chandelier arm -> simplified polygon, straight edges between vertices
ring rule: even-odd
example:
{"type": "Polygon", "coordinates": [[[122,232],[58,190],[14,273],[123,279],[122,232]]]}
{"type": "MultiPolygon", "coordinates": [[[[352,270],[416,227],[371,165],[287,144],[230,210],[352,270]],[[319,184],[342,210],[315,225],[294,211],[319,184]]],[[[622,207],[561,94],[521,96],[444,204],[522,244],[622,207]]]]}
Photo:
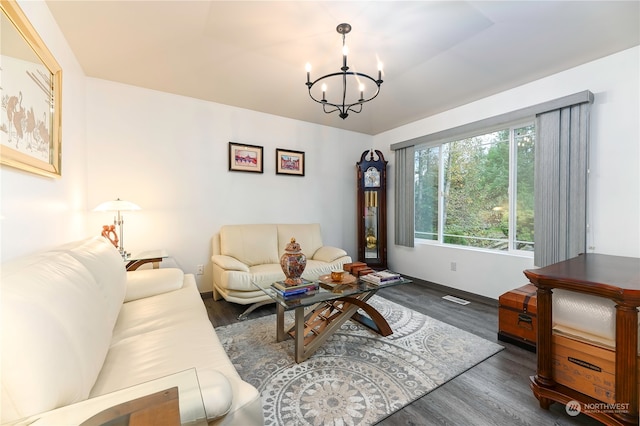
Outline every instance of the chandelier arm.
{"type": "Polygon", "coordinates": [[[348,107],[347,112],[352,111],[350,112],[359,113],[362,111],[363,104],[361,103],[357,104],[353,104],[348,107]],[[353,107],[358,106],[358,104],[360,108],[357,110],[353,109],[353,107]]]}
{"type": "Polygon", "coordinates": [[[384,80],[377,80],[370,76],[366,74],[358,72],[352,71],[347,72],[338,72],[325,75],[318,78],[312,82],[305,83],[308,87],[309,94],[312,99],[317,102],[323,104],[328,104],[334,106],[337,108],[341,105],[329,102],[325,100],[324,102],[315,98],[312,93],[311,90],[317,83],[323,80],[333,77],[339,76],[343,76],[343,86],[343,90],[346,90],[346,84],[344,83],[344,79],[346,79],[346,76],[355,76],[367,79],[371,81],[376,85],[376,89],[375,93],[371,97],[364,99],[360,101],[349,104],[344,103],[345,106],[350,106],[365,103],[370,101],[374,99],[378,95],[380,91],[380,87],[384,80]]]}
{"type": "Polygon", "coordinates": [[[321,103],[323,106],[323,111],[328,114],[333,112],[340,111],[341,111],[338,106],[334,105],[334,104],[318,102],[321,103]],[[327,111],[327,105],[334,107],[334,109],[327,111]]]}

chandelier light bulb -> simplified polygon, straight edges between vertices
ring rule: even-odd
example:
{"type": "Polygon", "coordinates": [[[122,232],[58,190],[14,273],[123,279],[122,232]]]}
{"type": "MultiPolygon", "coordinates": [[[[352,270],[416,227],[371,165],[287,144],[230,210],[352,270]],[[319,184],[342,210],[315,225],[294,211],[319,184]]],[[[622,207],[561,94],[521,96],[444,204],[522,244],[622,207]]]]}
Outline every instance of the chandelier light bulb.
{"type": "Polygon", "coordinates": [[[359,87],[360,93],[360,101],[363,101],[364,99],[364,84],[360,83],[359,87]]]}
{"type": "Polygon", "coordinates": [[[322,88],[323,101],[326,101],[326,94],[327,86],[326,84],[322,84],[321,88],[322,88]]]}
{"type": "Polygon", "coordinates": [[[343,45],[342,49],[343,59],[343,65],[341,69],[344,72],[348,71],[349,67],[348,69],[347,62],[348,48],[344,43],[344,34],[343,36],[343,45]]]}

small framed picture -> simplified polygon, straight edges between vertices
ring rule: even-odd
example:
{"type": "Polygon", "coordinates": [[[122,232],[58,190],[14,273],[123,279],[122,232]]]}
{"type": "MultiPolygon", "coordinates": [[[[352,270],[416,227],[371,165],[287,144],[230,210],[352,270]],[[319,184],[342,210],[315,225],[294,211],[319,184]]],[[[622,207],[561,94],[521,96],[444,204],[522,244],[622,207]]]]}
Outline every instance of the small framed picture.
{"type": "Polygon", "coordinates": [[[237,171],[259,173],[263,173],[263,147],[259,146],[235,143],[233,142],[229,142],[229,171],[237,171]]]}
{"type": "Polygon", "coordinates": [[[276,150],[276,174],[294,175],[301,176],[305,176],[305,153],[300,151],[286,150],[278,148],[276,150]]]}

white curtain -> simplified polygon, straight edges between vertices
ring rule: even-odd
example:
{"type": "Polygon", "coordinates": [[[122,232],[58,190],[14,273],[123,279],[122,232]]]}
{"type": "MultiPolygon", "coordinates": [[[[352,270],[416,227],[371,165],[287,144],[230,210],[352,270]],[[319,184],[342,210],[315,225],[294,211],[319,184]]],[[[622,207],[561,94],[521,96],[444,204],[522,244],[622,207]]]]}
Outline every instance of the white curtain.
{"type": "Polygon", "coordinates": [[[534,262],[536,266],[543,267],[575,256],[586,251],[587,211],[587,187],[590,101],[538,114],[536,120],[535,187],[534,240],[534,262]]]}
{"type": "Polygon", "coordinates": [[[395,150],[395,236],[395,244],[408,247],[414,247],[414,146],[408,146],[403,148],[395,150]]]}

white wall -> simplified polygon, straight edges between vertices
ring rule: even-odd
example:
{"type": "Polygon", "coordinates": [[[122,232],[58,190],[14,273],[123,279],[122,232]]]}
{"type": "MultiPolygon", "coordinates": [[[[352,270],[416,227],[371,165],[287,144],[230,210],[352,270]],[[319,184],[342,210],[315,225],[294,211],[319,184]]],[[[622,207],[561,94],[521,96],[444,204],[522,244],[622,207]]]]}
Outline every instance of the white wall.
{"type": "Polygon", "coordinates": [[[4,166],[0,167],[0,222],[0,260],[4,261],[46,247],[50,247],[85,236],[86,188],[86,156],[84,99],[85,95],[85,78],[81,69],[44,2],[20,1],[20,6],[47,46],[63,69],[62,126],[62,178],[54,179],[32,174],[4,166]]]}
{"type": "MultiPolygon", "coordinates": [[[[591,227],[588,241],[594,252],[640,257],[640,206],[639,51],[638,47],[452,110],[373,137],[100,80],[86,79],[43,1],[22,1],[18,2],[63,68],[63,178],[55,180],[0,167],[0,258],[4,260],[96,233],[113,218],[108,214],[90,211],[100,202],[118,197],[139,203],[144,210],[126,215],[126,247],[132,251],[164,247],[172,253],[172,262],[193,273],[197,264],[206,264],[205,276],[198,279],[201,291],[210,290],[210,239],[221,225],[229,223],[270,222],[321,222],[327,244],[342,246],[355,256],[355,164],[363,150],[373,147],[381,150],[389,161],[390,199],[393,203],[393,157],[388,148],[395,143],[584,90],[591,90],[597,96],[592,112],[591,174],[588,211],[591,227]],[[264,146],[264,175],[227,172],[228,141],[264,146]],[[275,176],[275,147],[306,151],[307,168],[305,177],[275,176]]],[[[393,209],[389,210],[390,245],[389,252],[390,266],[403,273],[494,298],[505,291],[526,282],[521,270],[534,266],[530,258],[427,245],[409,249],[393,246],[393,209]],[[450,262],[457,262],[457,272],[450,271],[450,262]]]]}
{"type": "MultiPolygon", "coordinates": [[[[165,247],[170,252],[173,262],[188,272],[195,272],[198,264],[205,264],[205,274],[197,279],[201,291],[211,291],[211,238],[223,224],[246,223],[320,223],[325,244],[342,247],[355,257],[355,165],[363,151],[370,148],[370,136],[174,95],[97,79],[88,79],[87,90],[88,156],[88,202],[90,210],[101,202],[118,197],[139,204],[143,210],[125,214],[125,248],[131,252],[165,247]],[[228,172],[228,145],[229,141],[263,146],[264,174],[228,172]],[[304,177],[275,174],[275,148],[305,151],[306,168],[304,177]]],[[[112,214],[91,212],[88,216],[89,230],[98,233],[103,225],[112,222],[112,214]]]]}
{"type": "MultiPolygon", "coordinates": [[[[636,47],[534,82],[375,136],[374,146],[384,152],[389,161],[391,180],[393,177],[394,157],[388,148],[391,144],[411,139],[532,105],[584,90],[591,90],[596,95],[591,115],[591,139],[588,214],[590,227],[587,241],[591,252],[640,258],[640,49],[636,47]]],[[[534,267],[532,258],[491,253],[478,250],[422,244],[412,249],[393,245],[393,211],[389,210],[390,231],[389,260],[391,267],[406,274],[470,292],[494,298],[508,290],[527,282],[522,270],[534,267]],[[451,262],[457,262],[457,271],[451,271],[451,262]]],[[[390,184],[390,201],[394,199],[393,184],[390,184]]]]}

